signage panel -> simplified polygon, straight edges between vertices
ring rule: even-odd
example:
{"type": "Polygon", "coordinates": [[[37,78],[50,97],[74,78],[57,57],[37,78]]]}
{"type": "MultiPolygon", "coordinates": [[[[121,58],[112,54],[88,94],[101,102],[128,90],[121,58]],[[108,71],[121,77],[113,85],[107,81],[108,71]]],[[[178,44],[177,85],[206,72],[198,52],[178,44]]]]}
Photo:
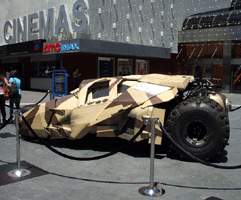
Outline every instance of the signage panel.
{"type": "Polygon", "coordinates": [[[89,17],[88,13],[89,7],[88,0],[77,0],[73,5],[72,9],[68,9],[67,5],[60,5],[59,9],[54,8],[50,8],[46,10],[39,11],[25,16],[20,16],[14,19],[6,21],[3,27],[3,33],[4,39],[7,44],[24,42],[32,40],[40,39],[44,39],[49,37],[58,36],[63,28],[67,35],[71,35],[75,32],[81,33],[86,31],[89,26],[89,17]],[[74,18],[71,22],[70,16],[73,14],[74,18]],[[72,13],[69,13],[69,10],[72,10],[72,13]]]}
{"type": "Polygon", "coordinates": [[[67,70],[54,70],[52,76],[52,94],[53,92],[52,98],[66,96],[68,93],[68,77],[67,70]]]}
{"type": "Polygon", "coordinates": [[[58,53],[65,52],[75,52],[79,51],[79,42],[75,42],[77,41],[75,39],[74,41],[66,43],[66,42],[49,43],[45,44],[44,45],[43,49],[43,53],[56,53],[60,52],[58,53]]]}
{"type": "Polygon", "coordinates": [[[99,78],[106,77],[113,77],[115,75],[114,66],[114,59],[112,58],[99,58],[98,61],[98,66],[99,66],[98,70],[99,74],[99,78]]]}
{"type": "Polygon", "coordinates": [[[7,56],[8,55],[7,52],[7,46],[6,45],[4,46],[0,46],[0,57],[3,56],[7,56]]]}
{"type": "Polygon", "coordinates": [[[33,41],[25,42],[23,43],[13,44],[2,46],[0,48],[0,56],[4,56],[19,55],[33,53],[41,53],[43,50],[43,42],[45,42],[45,40],[35,40],[33,41]]]}
{"type": "Polygon", "coordinates": [[[132,59],[128,59],[120,58],[118,60],[118,76],[122,76],[131,75],[133,70],[132,67],[133,60],[132,59]]]}
{"type": "Polygon", "coordinates": [[[145,75],[143,74],[148,74],[149,72],[149,61],[147,60],[136,60],[136,74],[145,75]]]}

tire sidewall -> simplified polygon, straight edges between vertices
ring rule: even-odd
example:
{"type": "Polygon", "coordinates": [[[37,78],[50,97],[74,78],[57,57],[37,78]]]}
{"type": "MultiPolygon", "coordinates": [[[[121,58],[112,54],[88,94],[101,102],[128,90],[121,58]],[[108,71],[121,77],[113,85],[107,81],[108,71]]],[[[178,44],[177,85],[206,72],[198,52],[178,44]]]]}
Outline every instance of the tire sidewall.
{"type": "MultiPolygon", "coordinates": [[[[202,159],[210,158],[214,156],[223,150],[226,145],[228,141],[229,135],[229,122],[227,117],[226,112],[218,103],[211,99],[203,97],[193,97],[184,101],[179,104],[174,108],[172,110],[167,118],[165,127],[167,131],[172,137],[178,145],[188,152],[202,159]],[[188,125],[194,121],[197,121],[202,123],[205,127],[207,132],[207,137],[203,141],[198,137],[198,145],[194,145],[194,140],[189,139],[189,140],[186,139],[188,134],[193,133],[192,131],[187,133],[186,129],[188,125]]],[[[174,145],[172,145],[176,153],[185,157],[189,157],[187,155],[174,145]]],[[[195,138],[196,135],[191,135],[195,138]]]]}
{"type": "Polygon", "coordinates": [[[192,111],[191,111],[180,113],[180,116],[176,118],[174,122],[173,131],[171,134],[175,141],[182,147],[192,154],[197,156],[203,154],[208,154],[211,149],[215,149],[215,145],[218,141],[219,137],[218,138],[219,127],[217,126],[217,122],[213,116],[209,113],[205,111],[201,110],[194,110],[192,111]],[[187,128],[190,123],[194,122],[196,121],[200,122],[204,124],[206,128],[208,137],[204,144],[198,145],[191,144],[187,141],[186,136],[187,128]]]}

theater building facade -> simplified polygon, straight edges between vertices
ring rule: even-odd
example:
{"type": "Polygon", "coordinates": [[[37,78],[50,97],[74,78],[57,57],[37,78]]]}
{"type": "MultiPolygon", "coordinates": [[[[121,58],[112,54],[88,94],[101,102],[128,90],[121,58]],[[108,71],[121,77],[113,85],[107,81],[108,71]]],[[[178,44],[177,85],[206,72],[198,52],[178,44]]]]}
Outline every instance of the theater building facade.
{"type": "Polygon", "coordinates": [[[180,73],[197,75],[197,71],[201,69],[202,78],[207,79],[215,83],[222,85],[222,92],[234,92],[241,93],[241,15],[241,0],[233,0],[230,7],[223,9],[191,15],[184,20],[182,29],[179,33],[179,41],[177,58],[179,63],[179,69],[180,73]]]}
{"type": "Polygon", "coordinates": [[[152,0],[142,1],[93,0],[70,0],[46,1],[26,0],[26,5],[18,1],[8,0],[10,1],[0,2],[1,6],[4,10],[3,15],[0,20],[0,70],[5,71],[16,69],[21,77],[22,81],[22,87],[25,89],[47,90],[51,88],[52,74],[53,70],[62,69],[66,69],[69,76],[69,90],[72,90],[72,73],[76,66],[81,74],[80,81],[84,79],[135,74],[159,73],[170,74],[178,74],[176,55],[172,53],[172,49],[173,43],[178,40],[172,35],[173,29],[174,18],[167,16],[171,15],[173,5],[165,5],[161,2],[152,0]],[[164,12],[168,18],[164,19],[164,12]],[[163,12],[158,12],[160,7],[163,12]]]}

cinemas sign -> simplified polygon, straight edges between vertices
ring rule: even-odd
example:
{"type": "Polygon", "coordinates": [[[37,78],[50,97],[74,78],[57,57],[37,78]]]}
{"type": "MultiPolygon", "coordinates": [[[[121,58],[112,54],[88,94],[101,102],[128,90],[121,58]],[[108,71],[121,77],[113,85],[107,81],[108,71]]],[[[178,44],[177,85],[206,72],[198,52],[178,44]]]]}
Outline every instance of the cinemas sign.
{"type": "Polygon", "coordinates": [[[79,51],[79,45],[78,41],[77,43],[71,43],[63,44],[60,42],[56,43],[45,44],[43,48],[43,53],[52,53],[56,52],[54,53],[61,52],[68,52],[79,51]]]}
{"type": "Polygon", "coordinates": [[[46,39],[52,36],[58,36],[63,28],[67,35],[71,35],[75,32],[80,33],[84,32],[89,26],[89,18],[88,11],[89,9],[88,0],[77,0],[73,5],[72,9],[68,9],[68,5],[61,5],[57,11],[55,7],[44,10],[27,15],[28,16],[19,17],[15,19],[6,21],[3,28],[3,33],[4,39],[7,44],[24,42],[32,40],[42,39],[46,39]],[[74,20],[71,21],[69,16],[72,14],[74,16],[74,20]],[[72,10],[72,13],[69,13],[69,10],[72,10]]]}

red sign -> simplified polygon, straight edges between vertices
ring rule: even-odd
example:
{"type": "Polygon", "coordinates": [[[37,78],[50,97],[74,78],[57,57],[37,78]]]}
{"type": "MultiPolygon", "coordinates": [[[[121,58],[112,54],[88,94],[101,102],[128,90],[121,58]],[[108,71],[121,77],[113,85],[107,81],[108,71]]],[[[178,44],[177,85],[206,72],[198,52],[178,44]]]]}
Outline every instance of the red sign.
{"type": "Polygon", "coordinates": [[[59,43],[47,44],[44,46],[43,51],[44,53],[51,52],[59,52],[61,49],[61,43],[57,42],[59,43]]]}
{"type": "Polygon", "coordinates": [[[136,74],[142,74],[140,75],[147,74],[148,74],[148,70],[149,66],[148,67],[149,64],[147,60],[136,60],[136,74]]]}

